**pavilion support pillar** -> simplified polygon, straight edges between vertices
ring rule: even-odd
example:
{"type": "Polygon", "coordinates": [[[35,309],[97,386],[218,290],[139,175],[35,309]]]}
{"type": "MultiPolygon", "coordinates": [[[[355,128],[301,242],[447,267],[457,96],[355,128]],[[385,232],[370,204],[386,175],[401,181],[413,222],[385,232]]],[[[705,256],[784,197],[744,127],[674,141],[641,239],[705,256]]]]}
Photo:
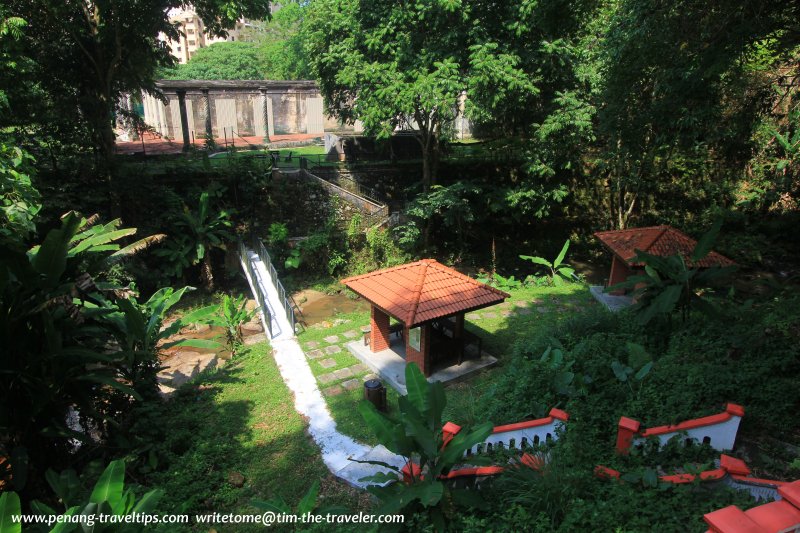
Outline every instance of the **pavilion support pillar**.
{"type": "MultiPolygon", "coordinates": [[[[630,274],[630,270],[625,262],[614,255],[612,261],[611,271],[608,284],[610,286],[626,281],[630,274]]],[[[615,291],[610,294],[619,295],[624,294],[624,291],[615,291]]]]}
{"type": "Polygon", "coordinates": [[[419,344],[419,348],[412,346],[412,340],[411,329],[406,328],[405,332],[406,346],[406,364],[416,363],[426,377],[431,376],[432,370],[430,348],[430,342],[432,333],[430,324],[424,324],[417,327],[420,329],[419,344]]]}
{"type": "Polygon", "coordinates": [[[370,348],[372,352],[377,352],[389,348],[390,342],[390,325],[389,316],[372,305],[371,313],[370,348]]]}
{"type": "Polygon", "coordinates": [[[454,336],[454,344],[457,351],[456,355],[458,359],[459,364],[462,362],[464,353],[464,336],[465,314],[462,312],[455,315],[454,336]]]}
{"type": "Polygon", "coordinates": [[[183,151],[188,151],[190,148],[191,142],[188,123],[188,118],[185,98],[186,94],[186,90],[178,90],[176,93],[178,98],[180,119],[183,144],[183,151]]]}

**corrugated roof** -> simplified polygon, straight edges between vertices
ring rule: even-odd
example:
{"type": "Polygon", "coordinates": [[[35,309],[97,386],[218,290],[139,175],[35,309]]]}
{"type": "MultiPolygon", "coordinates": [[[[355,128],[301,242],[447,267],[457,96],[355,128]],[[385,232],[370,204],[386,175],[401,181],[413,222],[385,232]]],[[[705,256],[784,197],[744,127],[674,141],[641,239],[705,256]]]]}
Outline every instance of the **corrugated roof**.
{"type": "Polygon", "coordinates": [[[341,280],[343,284],[381,309],[410,327],[435,319],[500,303],[511,295],[473,279],[432,259],[424,259],[419,261],[385,269],[341,280]]]}
{"type": "Polygon", "coordinates": [[[678,230],[668,225],[597,232],[593,234],[611,251],[630,265],[641,265],[632,261],[636,254],[636,249],[658,256],[682,255],[687,264],[692,267],[730,266],[736,263],[718,253],[713,251],[695,264],[689,259],[696,245],[697,241],[678,230]]]}

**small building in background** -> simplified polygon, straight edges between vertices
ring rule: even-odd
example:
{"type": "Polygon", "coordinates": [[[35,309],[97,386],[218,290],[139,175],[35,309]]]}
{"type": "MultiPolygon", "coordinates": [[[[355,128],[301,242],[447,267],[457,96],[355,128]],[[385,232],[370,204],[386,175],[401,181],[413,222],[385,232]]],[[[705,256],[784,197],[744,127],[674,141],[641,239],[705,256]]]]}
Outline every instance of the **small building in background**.
{"type": "Polygon", "coordinates": [[[236,23],[235,27],[228,30],[228,37],[219,37],[213,36],[208,33],[204,24],[191,5],[184,8],[173,9],[168,14],[170,22],[177,27],[181,35],[179,40],[171,40],[163,33],[159,35],[159,39],[166,42],[170,48],[171,54],[181,64],[187,63],[196,51],[218,42],[232,42],[240,40],[243,30],[251,25],[248,20],[242,19],[236,23]]]}
{"type": "Polygon", "coordinates": [[[690,258],[694,249],[697,245],[697,241],[671,226],[664,225],[658,226],[597,232],[594,234],[613,255],[611,269],[607,285],[612,286],[623,282],[633,275],[643,274],[644,264],[634,260],[639,250],[653,255],[665,257],[675,255],[681,255],[690,268],[705,268],[717,266],[721,267],[735,265],[733,261],[716,252],[712,251],[703,258],[695,263],[690,258]]]}

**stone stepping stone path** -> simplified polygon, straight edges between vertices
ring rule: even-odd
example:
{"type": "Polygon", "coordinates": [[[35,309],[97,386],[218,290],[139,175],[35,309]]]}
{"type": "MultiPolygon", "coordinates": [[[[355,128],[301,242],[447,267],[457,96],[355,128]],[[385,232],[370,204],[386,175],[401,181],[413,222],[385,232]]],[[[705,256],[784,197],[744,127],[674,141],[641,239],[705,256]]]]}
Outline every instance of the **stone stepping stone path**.
{"type": "Polygon", "coordinates": [[[339,337],[335,335],[330,335],[332,336],[325,337],[324,339],[327,343],[332,344],[338,343],[339,341],[339,337]]]}
{"type": "Polygon", "coordinates": [[[341,385],[336,385],[329,387],[322,390],[322,393],[326,396],[335,396],[340,394],[345,391],[344,390],[341,385]]]}
{"type": "Polygon", "coordinates": [[[321,366],[326,369],[331,368],[337,366],[337,362],[333,359],[332,358],[328,358],[319,361],[320,366],[321,366]]]}
{"type": "Polygon", "coordinates": [[[465,318],[469,320],[478,320],[482,319],[482,318],[481,314],[477,313],[468,313],[465,318]]]}
{"type": "Polygon", "coordinates": [[[516,309],[516,314],[521,315],[531,315],[532,313],[532,311],[530,309],[526,308],[518,308],[520,309],[516,309]]]}
{"type": "Polygon", "coordinates": [[[360,331],[363,333],[367,333],[371,331],[371,326],[367,325],[360,327],[360,331]]]}
{"type": "Polygon", "coordinates": [[[487,319],[494,319],[498,318],[498,314],[495,312],[488,312],[483,314],[483,317],[487,319]]]}
{"type": "Polygon", "coordinates": [[[338,353],[342,351],[340,346],[336,345],[332,345],[325,348],[325,352],[328,354],[334,354],[338,353]]]}
{"type": "Polygon", "coordinates": [[[351,379],[341,383],[341,386],[346,390],[354,390],[362,386],[362,384],[361,380],[357,379],[351,379]]]}
{"type": "Polygon", "coordinates": [[[360,386],[362,379],[352,379],[369,370],[365,365],[360,363],[351,366],[317,376],[318,381],[323,384],[328,384],[332,382],[347,379],[350,381],[354,382],[360,386]]]}
{"type": "Polygon", "coordinates": [[[359,334],[359,333],[353,330],[350,330],[343,333],[344,337],[348,338],[349,339],[353,339],[360,335],[359,334]]]}
{"type": "Polygon", "coordinates": [[[305,344],[306,348],[312,350],[318,347],[319,345],[319,343],[314,341],[310,341],[305,344]]]}
{"type": "Polygon", "coordinates": [[[318,349],[316,349],[306,353],[306,357],[309,359],[317,359],[322,357],[325,355],[323,351],[318,349]]]}

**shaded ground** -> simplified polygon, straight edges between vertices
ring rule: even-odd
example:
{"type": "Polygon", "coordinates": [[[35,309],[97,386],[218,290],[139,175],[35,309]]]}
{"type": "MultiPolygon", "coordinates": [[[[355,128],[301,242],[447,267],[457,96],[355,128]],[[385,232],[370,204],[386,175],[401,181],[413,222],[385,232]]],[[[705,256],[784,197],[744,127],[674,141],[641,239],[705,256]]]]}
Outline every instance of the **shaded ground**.
{"type": "MultiPolygon", "coordinates": [[[[166,513],[187,512],[252,513],[256,510],[248,504],[252,498],[263,499],[282,498],[294,509],[313,481],[321,480],[320,503],[342,505],[355,512],[369,510],[368,496],[337,481],[321,461],[319,450],[306,434],[306,423],[294,409],[292,397],[282,379],[266,342],[246,349],[222,369],[205,373],[178,391],[173,398],[141,421],[144,432],[153,432],[152,421],[157,421],[164,434],[150,440],[159,466],[141,482],[149,488],[159,487],[166,492],[157,511],[166,513]]],[[[216,525],[216,531],[259,531],[264,528],[216,525]]],[[[175,526],[170,526],[169,531],[176,531],[175,526]]]]}

